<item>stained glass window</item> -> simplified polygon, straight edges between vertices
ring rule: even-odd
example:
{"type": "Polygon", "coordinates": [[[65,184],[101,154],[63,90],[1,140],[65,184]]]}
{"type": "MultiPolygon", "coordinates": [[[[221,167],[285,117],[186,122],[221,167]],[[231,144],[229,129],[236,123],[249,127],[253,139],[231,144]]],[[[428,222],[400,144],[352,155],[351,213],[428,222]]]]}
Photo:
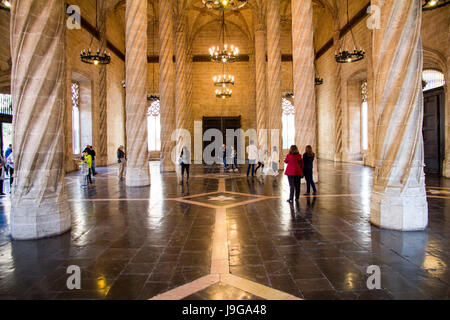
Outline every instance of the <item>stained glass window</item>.
{"type": "Polygon", "coordinates": [[[294,107],[290,101],[286,98],[282,98],[282,129],[283,145],[283,149],[289,149],[291,145],[295,144],[295,111],[294,107]]]}
{"type": "Polygon", "coordinates": [[[78,83],[72,83],[71,89],[72,91],[72,132],[73,154],[81,154],[81,148],[80,117],[80,88],[78,83]]]}
{"type": "Polygon", "coordinates": [[[0,113],[3,114],[12,115],[12,99],[10,94],[0,94],[0,113]]]}
{"type": "Polygon", "coordinates": [[[158,99],[152,103],[148,109],[147,115],[148,123],[148,151],[159,151],[161,146],[160,135],[161,128],[160,125],[160,103],[158,99]]]}
{"type": "Polygon", "coordinates": [[[368,95],[368,89],[367,82],[364,82],[361,87],[362,106],[361,109],[361,147],[363,151],[369,150],[368,149],[368,101],[367,103],[368,95]]]}

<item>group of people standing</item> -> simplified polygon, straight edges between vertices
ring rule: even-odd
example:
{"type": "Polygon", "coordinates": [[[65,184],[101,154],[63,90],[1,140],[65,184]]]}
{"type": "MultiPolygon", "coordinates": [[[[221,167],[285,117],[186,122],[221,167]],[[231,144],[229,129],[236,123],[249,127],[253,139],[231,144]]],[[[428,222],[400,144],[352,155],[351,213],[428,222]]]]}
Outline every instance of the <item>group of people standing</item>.
{"type": "Polygon", "coordinates": [[[304,176],[307,184],[307,191],[304,195],[310,195],[311,187],[312,187],[314,196],[318,193],[314,182],[313,175],[313,163],[315,155],[310,145],[307,146],[305,152],[302,157],[296,145],[291,145],[289,152],[284,161],[287,165],[285,172],[285,174],[288,178],[290,187],[290,195],[288,201],[289,203],[293,203],[294,197],[295,194],[295,201],[298,201],[300,197],[300,192],[301,180],[304,176]]]}
{"type": "Polygon", "coordinates": [[[14,161],[14,157],[12,149],[12,144],[10,144],[6,150],[4,155],[3,157],[3,152],[1,152],[0,157],[0,196],[4,196],[5,194],[3,188],[3,182],[7,179],[7,175],[9,177],[10,187],[10,192],[12,191],[11,190],[14,178],[14,167],[15,169],[14,161]]]}
{"type": "Polygon", "coordinates": [[[249,145],[246,149],[248,156],[247,178],[250,174],[250,171],[253,178],[261,167],[260,174],[262,174],[266,163],[272,164],[271,165],[274,177],[278,176],[278,170],[279,166],[278,162],[279,156],[278,151],[276,146],[273,146],[271,156],[270,154],[270,158],[267,153],[267,149],[262,149],[258,150],[253,141],[251,140],[249,145]]]}

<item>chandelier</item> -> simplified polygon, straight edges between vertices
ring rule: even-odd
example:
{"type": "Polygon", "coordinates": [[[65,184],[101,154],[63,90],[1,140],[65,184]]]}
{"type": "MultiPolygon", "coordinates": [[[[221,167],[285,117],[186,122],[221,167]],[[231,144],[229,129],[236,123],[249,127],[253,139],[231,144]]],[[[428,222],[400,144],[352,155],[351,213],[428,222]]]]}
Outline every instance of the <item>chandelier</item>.
{"type": "Polygon", "coordinates": [[[160,100],[159,99],[159,96],[157,95],[147,95],[147,100],[149,101],[153,101],[151,102],[156,101],[160,100]]]}
{"type": "Polygon", "coordinates": [[[111,57],[106,51],[102,54],[100,54],[100,50],[97,50],[96,54],[91,53],[91,49],[89,48],[87,53],[85,50],[81,51],[80,55],[81,61],[88,64],[101,65],[105,65],[110,63],[111,61],[111,57]]]}
{"type": "Polygon", "coordinates": [[[323,78],[317,77],[315,77],[315,85],[322,85],[323,83],[323,78]]]}
{"type": "Polygon", "coordinates": [[[222,89],[217,89],[215,92],[217,98],[219,98],[226,99],[231,97],[232,95],[232,90],[229,88],[220,88],[222,89]]]}
{"type": "Polygon", "coordinates": [[[450,4],[450,0],[423,0],[424,4],[422,5],[422,9],[426,11],[429,10],[431,10],[443,7],[449,4],[450,4]]]}
{"type": "Polygon", "coordinates": [[[223,75],[214,76],[213,79],[214,85],[219,87],[223,87],[234,86],[234,76],[230,75],[223,74],[223,75]]]}
{"type": "MultiPolygon", "coordinates": [[[[350,63],[362,60],[365,56],[365,53],[363,49],[357,50],[357,46],[355,38],[353,32],[352,27],[350,27],[350,31],[352,38],[354,46],[354,50],[352,52],[347,50],[341,50],[337,53],[335,54],[335,58],[338,63],[350,63]]],[[[347,1],[347,25],[350,25],[349,20],[349,7],[348,0],[347,1]]]]}
{"type": "MultiPolygon", "coordinates": [[[[93,41],[93,34],[91,37],[91,41],[87,53],[85,49],[83,49],[80,54],[81,61],[88,64],[99,65],[105,65],[110,64],[111,60],[111,57],[105,50],[103,54],[101,52],[100,54],[100,49],[97,50],[95,54],[91,52],[91,48],[93,41]]],[[[97,22],[100,20],[100,23],[104,23],[106,22],[101,19],[98,19],[98,15],[97,2],[96,0],[96,30],[98,30],[97,22]]],[[[104,9],[105,5],[103,5],[104,9]]]]}
{"type": "Polygon", "coordinates": [[[221,29],[219,35],[219,42],[222,41],[222,46],[219,45],[211,47],[209,50],[212,61],[220,63],[231,63],[236,61],[238,56],[239,52],[238,48],[233,45],[229,47],[225,42],[226,35],[225,14],[223,10],[222,15],[222,22],[221,29]]]}
{"type": "Polygon", "coordinates": [[[0,8],[7,9],[5,10],[10,10],[11,8],[11,6],[12,0],[1,0],[0,3],[0,8]]]}
{"type": "Polygon", "coordinates": [[[210,9],[223,10],[223,9],[234,10],[240,9],[244,7],[247,4],[248,0],[202,0],[202,2],[206,8],[210,9]]]}

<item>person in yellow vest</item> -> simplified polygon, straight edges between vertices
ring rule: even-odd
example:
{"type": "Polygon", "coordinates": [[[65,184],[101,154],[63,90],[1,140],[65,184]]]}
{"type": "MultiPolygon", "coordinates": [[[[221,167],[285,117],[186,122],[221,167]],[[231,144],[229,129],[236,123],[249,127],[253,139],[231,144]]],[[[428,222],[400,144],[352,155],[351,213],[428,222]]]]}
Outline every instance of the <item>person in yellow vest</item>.
{"type": "Polygon", "coordinates": [[[86,150],[83,152],[84,156],[84,162],[87,163],[89,170],[88,176],[88,180],[90,187],[92,184],[92,176],[91,178],[92,170],[92,156],[86,150]]]}

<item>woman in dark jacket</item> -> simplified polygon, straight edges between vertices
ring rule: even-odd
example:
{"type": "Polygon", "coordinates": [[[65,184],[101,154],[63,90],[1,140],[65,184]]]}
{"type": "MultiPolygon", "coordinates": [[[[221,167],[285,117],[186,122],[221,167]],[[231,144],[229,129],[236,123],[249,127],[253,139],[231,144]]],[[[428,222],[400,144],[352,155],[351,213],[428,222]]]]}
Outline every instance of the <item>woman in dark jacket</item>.
{"type": "Polygon", "coordinates": [[[307,186],[307,191],[304,195],[310,195],[310,187],[312,186],[313,190],[313,194],[316,195],[317,193],[316,187],[313,178],[313,163],[315,156],[311,146],[309,144],[306,148],[305,152],[303,155],[303,164],[304,162],[303,172],[306,180],[307,186]]]}
{"type": "Polygon", "coordinates": [[[303,174],[303,161],[298,149],[296,145],[292,145],[289,152],[284,161],[287,165],[285,173],[288,177],[290,188],[290,194],[288,202],[291,203],[293,202],[294,193],[295,191],[295,200],[298,201],[300,196],[300,188],[301,178],[303,174]]]}

